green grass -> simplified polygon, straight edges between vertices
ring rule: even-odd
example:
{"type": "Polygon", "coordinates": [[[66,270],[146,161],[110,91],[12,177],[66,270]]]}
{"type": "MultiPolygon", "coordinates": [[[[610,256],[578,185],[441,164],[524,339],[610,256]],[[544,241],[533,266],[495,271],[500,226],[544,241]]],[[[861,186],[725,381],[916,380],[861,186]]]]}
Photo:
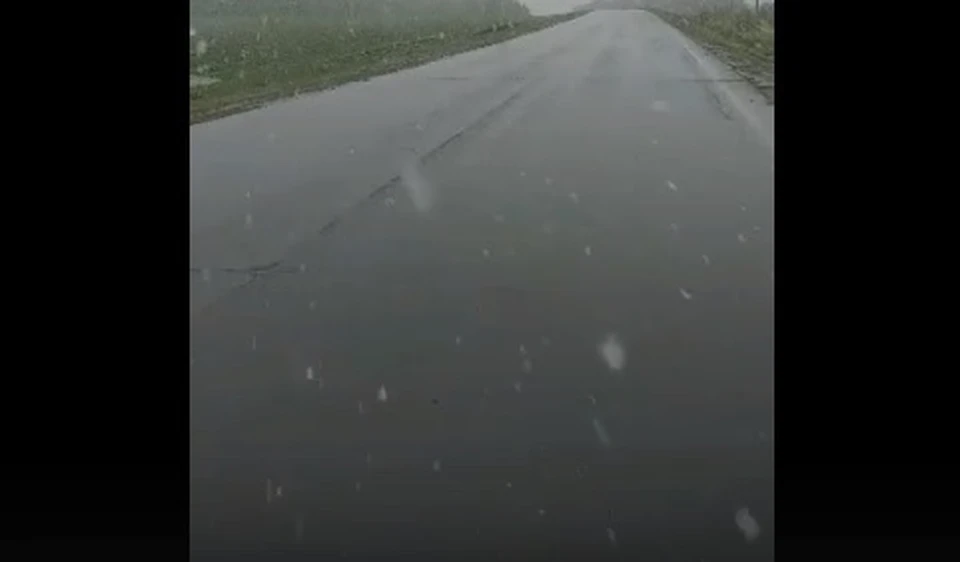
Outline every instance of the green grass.
{"type": "Polygon", "coordinates": [[[332,23],[321,18],[267,18],[266,22],[259,17],[221,18],[195,21],[196,35],[191,38],[190,74],[219,79],[218,83],[190,89],[190,122],[195,123],[250,109],[272,100],[327,88],[418,65],[440,58],[500,42],[574,18],[582,13],[542,17],[528,17],[512,22],[457,20],[425,22],[408,22],[402,25],[332,23]]]}
{"type": "Polygon", "coordinates": [[[765,11],[758,15],[751,9],[725,9],[707,10],[689,15],[684,15],[653,9],[656,14],[689,36],[731,66],[765,95],[769,103],[773,104],[774,74],[774,23],[772,11],[765,11]]]}

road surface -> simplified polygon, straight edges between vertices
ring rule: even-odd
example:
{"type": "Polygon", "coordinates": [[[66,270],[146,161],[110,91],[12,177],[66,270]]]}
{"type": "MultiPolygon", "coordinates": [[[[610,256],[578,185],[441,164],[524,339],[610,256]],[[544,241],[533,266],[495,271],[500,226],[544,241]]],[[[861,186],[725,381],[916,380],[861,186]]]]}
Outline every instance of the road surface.
{"type": "Polygon", "coordinates": [[[671,27],[645,11],[596,12],[536,34],[413,69],[191,127],[191,542],[196,560],[225,558],[225,551],[252,550],[275,558],[364,559],[404,553],[421,560],[725,560],[770,560],[773,552],[773,113],[755,93],[671,27]]]}

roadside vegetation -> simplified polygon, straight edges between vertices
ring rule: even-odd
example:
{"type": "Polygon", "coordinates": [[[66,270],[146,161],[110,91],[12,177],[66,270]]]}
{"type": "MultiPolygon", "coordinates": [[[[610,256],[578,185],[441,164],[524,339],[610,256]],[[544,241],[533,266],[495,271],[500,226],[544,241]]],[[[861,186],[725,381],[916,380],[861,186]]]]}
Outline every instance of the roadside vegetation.
{"type": "Polygon", "coordinates": [[[268,101],[368,78],[506,40],[574,18],[582,13],[535,17],[517,0],[191,0],[190,59],[190,122],[194,123],[253,108],[268,101]]]}
{"type": "Polygon", "coordinates": [[[665,4],[648,9],[686,34],[730,66],[763,93],[770,105],[774,103],[774,4],[762,4],[759,13],[753,8],[740,3],[715,5],[700,3],[690,3],[684,10],[671,9],[665,4]]]}

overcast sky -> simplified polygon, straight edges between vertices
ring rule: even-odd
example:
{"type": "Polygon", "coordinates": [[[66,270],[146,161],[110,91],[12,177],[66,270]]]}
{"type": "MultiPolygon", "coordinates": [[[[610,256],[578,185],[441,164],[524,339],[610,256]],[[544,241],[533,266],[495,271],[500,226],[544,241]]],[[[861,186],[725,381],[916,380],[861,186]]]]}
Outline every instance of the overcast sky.
{"type": "Polygon", "coordinates": [[[523,3],[528,6],[532,14],[537,15],[566,12],[575,7],[588,3],[589,0],[519,0],[523,3]]]}

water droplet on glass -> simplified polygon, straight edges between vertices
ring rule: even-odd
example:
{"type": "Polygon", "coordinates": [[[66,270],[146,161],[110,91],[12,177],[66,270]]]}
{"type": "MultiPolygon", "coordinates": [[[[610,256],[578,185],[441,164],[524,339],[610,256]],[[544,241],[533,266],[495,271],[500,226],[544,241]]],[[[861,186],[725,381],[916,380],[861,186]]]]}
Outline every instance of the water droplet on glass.
{"type": "Polygon", "coordinates": [[[587,256],[591,256],[592,254],[592,250],[590,246],[585,246],[584,251],[585,255],[587,256]]]}
{"type": "Polygon", "coordinates": [[[577,193],[571,192],[569,195],[569,197],[573,203],[578,204],[579,202],[579,197],[577,193]]]}
{"type": "Polygon", "coordinates": [[[671,181],[669,180],[666,182],[668,187],[671,191],[677,191],[678,189],[676,185],[671,181]]]}
{"type": "Polygon", "coordinates": [[[737,236],[739,242],[741,243],[745,243],[747,240],[747,238],[745,234],[741,233],[737,236]]]}
{"type": "Polygon", "coordinates": [[[705,266],[709,266],[711,263],[710,258],[706,255],[702,255],[701,257],[705,266]]]}
{"type": "Polygon", "coordinates": [[[245,217],[245,228],[249,229],[252,227],[253,223],[253,219],[252,215],[253,214],[247,213],[245,217]]]}
{"type": "Polygon", "coordinates": [[[382,403],[386,402],[388,398],[387,391],[384,385],[381,385],[377,392],[377,401],[382,402],[382,403]]]}
{"type": "Polygon", "coordinates": [[[200,39],[196,45],[196,52],[197,56],[204,56],[208,49],[208,43],[204,39],[200,39]]]}
{"type": "Polygon", "coordinates": [[[617,540],[615,531],[611,528],[608,527],[606,530],[606,533],[611,546],[616,547],[617,545],[617,540]]]}
{"type": "Polygon", "coordinates": [[[616,334],[611,333],[607,335],[603,341],[599,344],[598,349],[600,356],[609,369],[613,371],[619,371],[624,368],[626,360],[626,352],[619,338],[616,334]]]}
{"type": "Polygon", "coordinates": [[[680,287],[679,291],[682,296],[685,300],[691,300],[693,297],[693,295],[684,289],[680,287]]]}
{"type": "Polygon", "coordinates": [[[757,539],[760,533],[760,526],[750,513],[748,508],[745,507],[738,510],[735,514],[735,522],[737,526],[743,534],[746,541],[748,542],[752,542],[757,539]]]}
{"type": "Polygon", "coordinates": [[[441,460],[437,459],[433,461],[432,468],[434,472],[440,472],[441,470],[441,460]]]}
{"type": "Polygon", "coordinates": [[[596,417],[592,421],[593,427],[599,442],[605,447],[609,447],[611,444],[611,440],[608,433],[605,428],[600,421],[596,417]]]}

